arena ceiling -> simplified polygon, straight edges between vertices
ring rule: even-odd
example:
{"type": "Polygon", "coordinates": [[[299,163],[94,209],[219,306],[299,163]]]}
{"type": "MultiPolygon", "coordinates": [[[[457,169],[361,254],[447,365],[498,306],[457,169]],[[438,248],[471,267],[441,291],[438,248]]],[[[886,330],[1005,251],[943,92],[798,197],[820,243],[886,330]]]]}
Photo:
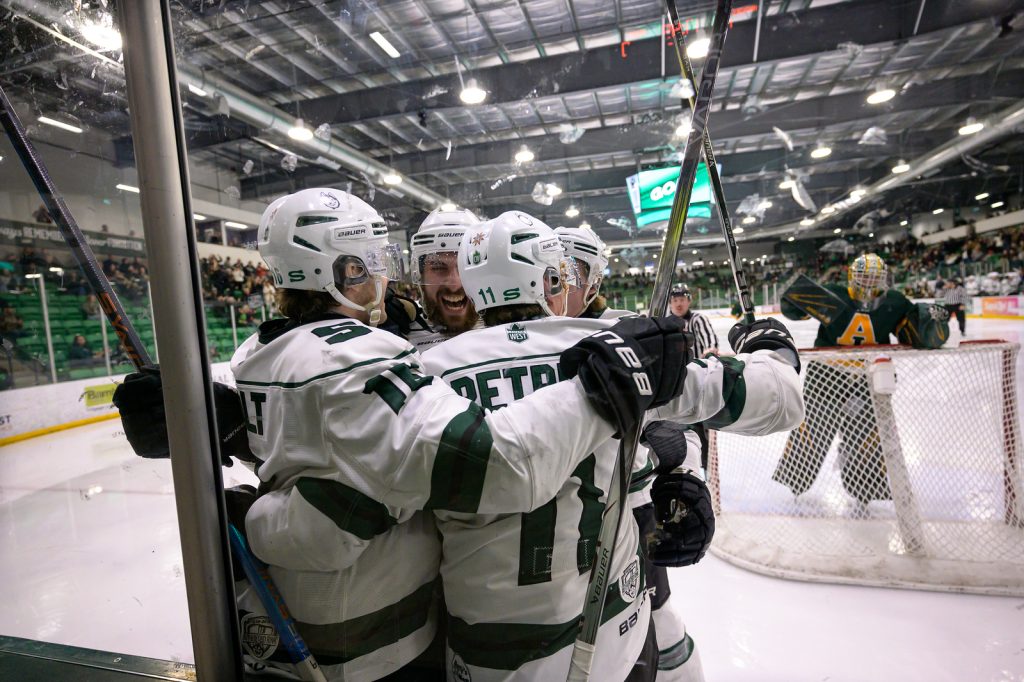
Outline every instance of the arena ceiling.
{"type": "MultiPolygon", "coordinates": [[[[239,174],[241,198],[266,200],[303,187],[330,185],[374,195],[374,203],[404,225],[417,221],[429,204],[413,188],[491,216],[513,207],[528,210],[557,225],[588,221],[607,241],[623,241],[635,234],[624,178],[640,169],[676,163],[683,142],[673,134],[680,121],[679,74],[665,32],[663,1],[653,0],[355,0],[316,2],[277,0],[180,0],[172,4],[178,61],[196,87],[182,88],[192,158],[239,174]],[[400,175],[404,183],[390,187],[371,173],[303,151],[302,145],[275,130],[255,125],[216,92],[224,82],[277,116],[302,118],[318,135],[400,175]],[[483,103],[468,106],[459,100],[460,89],[471,77],[488,93],[483,103]],[[553,183],[564,191],[544,206],[531,197],[537,183],[553,183]],[[383,35],[399,56],[389,56],[369,34],[383,35]],[[534,154],[531,162],[514,161],[524,145],[534,154]],[[294,150],[297,165],[283,163],[284,150],[294,150]],[[571,204],[581,211],[573,220],[563,214],[571,204]]],[[[1024,98],[1024,0],[737,0],[708,123],[721,165],[730,212],[770,200],[771,208],[756,208],[743,238],[809,216],[781,181],[797,177],[819,209],[889,175],[898,160],[919,158],[955,138],[969,116],[989,124],[1024,98]],[[882,104],[867,104],[866,95],[887,87],[896,95],[882,104]],[[819,144],[832,148],[827,158],[811,158],[819,144]]],[[[119,164],[131,164],[127,104],[117,50],[85,51],[59,36],[90,45],[80,28],[117,9],[105,0],[0,0],[0,81],[36,112],[64,115],[113,138],[119,164]]],[[[1022,137],[1012,128],[925,177],[914,177],[843,219],[852,224],[861,213],[883,206],[882,221],[916,211],[970,204],[981,191],[993,197],[1021,190],[1024,156],[1022,137]]],[[[690,42],[710,26],[713,1],[678,0],[690,42]]],[[[698,231],[718,230],[714,219],[692,226],[698,231]]]]}

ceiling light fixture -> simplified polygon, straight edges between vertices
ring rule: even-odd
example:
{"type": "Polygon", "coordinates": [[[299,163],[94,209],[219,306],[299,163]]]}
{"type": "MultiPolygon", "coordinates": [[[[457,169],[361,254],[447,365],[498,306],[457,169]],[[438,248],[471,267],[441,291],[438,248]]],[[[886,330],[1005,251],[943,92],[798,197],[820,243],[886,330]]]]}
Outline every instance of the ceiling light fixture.
{"type": "Polygon", "coordinates": [[[741,234],[745,231],[744,228],[740,227],[735,227],[733,231],[735,235],[736,234],[741,234]]]}
{"type": "Polygon", "coordinates": [[[687,56],[691,59],[700,59],[704,58],[708,55],[711,43],[710,38],[699,38],[689,43],[686,50],[687,56]]]}
{"type": "Polygon", "coordinates": [[[836,210],[837,209],[833,206],[829,205],[824,207],[821,210],[821,214],[825,215],[829,215],[835,212],[836,210]]]}
{"type": "Polygon", "coordinates": [[[905,219],[900,221],[900,226],[904,226],[908,225],[909,221],[905,219]]]}
{"type": "Polygon", "coordinates": [[[800,225],[803,226],[810,226],[814,224],[815,222],[813,218],[805,218],[800,221],[800,225]]]}
{"type": "Polygon", "coordinates": [[[789,242],[791,242],[795,241],[795,237],[791,236],[787,238],[788,243],[789,242]]]}
{"type": "Polygon", "coordinates": [[[188,89],[191,93],[201,97],[208,97],[208,92],[190,83],[187,84],[188,89]]]}
{"type": "Polygon", "coordinates": [[[390,41],[379,32],[375,31],[369,34],[369,36],[386,54],[392,58],[399,58],[400,54],[390,41]]]}
{"type": "Polygon", "coordinates": [[[40,123],[59,128],[77,134],[82,134],[83,129],[77,126],[70,124],[44,116],[39,116],[36,120],[40,123]]]}
{"type": "Polygon", "coordinates": [[[403,178],[397,173],[393,171],[390,171],[382,176],[382,181],[386,184],[393,186],[397,186],[403,182],[403,178]]]}
{"type": "Polygon", "coordinates": [[[767,200],[763,200],[759,205],[758,208],[762,210],[766,210],[772,207],[773,203],[769,200],[765,199],[767,200]]]}
{"type": "Polygon", "coordinates": [[[242,223],[231,221],[225,221],[224,224],[225,227],[238,230],[244,230],[249,229],[247,225],[242,223]]]}
{"type": "Polygon", "coordinates": [[[574,205],[570,205],[565,212],[565,216],[570,218],[574,218],[579,215],[579,211],[574,205]]]}
{"type": "Polygon", "coordinates": [[[579,228],[582,229],[588,230],[592,229],[590,224],[586,221],[584,221],[580,223],[579,228]]]}
{"type": "Polygon", "coordinates": [[[692,122],[689,118],[679,123],[674,132],[674,136],[678,138],[687,138],[692,130],[692,122]]]}
{"type": "Polygon", "coordinates": [[[120,190],[138,194],[141,190],[137,187],[124,184],[118,184],[114,187],[120,190]]]}
{"type": "Polygon", "coordinates": [[[695,255],[699,252],[698,251],[697,249],[693,249],[691,253],[695,255]]]}
{"type": "Polygon", "coordinates": [[[440,205],[439,210],[446,212],[451,212],[457,210],[457,206],[451,202],[445,202],[440,205]]]}
{"type": "Polygon", "coordinates": [[[472,105],[482,103],[486,98],[487,93],[479,85],[475,78],[470,78],[466,83],[459,95],[460,99],[463,103],[472,105]]]}
{"type": "Polygon", "coordinates": [[[527,163],[533,161],[536,155],[524,144],[515,155],[514,158],[517,163],[527,163]]]}
{"type": "Polygon", "coordinates": [[[874,105],[886,102],[894,98],[896,93],[893,89],[889,88],[874,90],[867,98],[867,102],[874,105]]]}
{"type": "Polygon", "coordinates": [[[874,233],[872,232],[873,233],[869,233],[868,236],[869,238],[873,238],[874,237],[874,233]]]}
{"type": "Polygon", "coordinates": [[[193,215],[193,219],[196,221],[203,221],[207,220],[207,216],[195,213],[193,215]]]}
{"type": "Polygon", "coordinates": [[[782,190],[792,189],[796,184],[794,180],[790,179],[787,179],[779,183],[778,188],[782,190]]]}
{"type": "Polygon", "coordinates": [[[974,197],[976,201],[981,201],[987,199],[990,195],[988,192],[984,192],[979,194],[974,197]]]}
{"type": "Polygon", "coordinates": [[[858,200],[864,197],[867,193],[866,189],[858,188],[851,191],[850,196],[851,199],[858,200]]]}
{"type": "Polygon", "coordinates": [[[938,215],[944,212],[944,208],[937,208],[932,211],[933,215],[938,215]]]}
{"type": "Polygon", "coordinates": [[[969,117],[963,126],[959,128],[958,133],[962,136],[971,135],[980,131],[985,127],[984,123],[978,121],[972,117],[969,117]]]}
{"type": "Polygon", "coordinates": [[[833,231],[834,234],[839,234],[842,232],[841,228],[835,228],[833,231]]]}
{"type": "Polygon", "coordinates": [[[96,22],[87,22],[82,25],[80,29],[82,37],[97,47],[103,50],[120,50],[122,46],[122,40],[118,31],[111,26],[96,22]]]}
{"type": "Polygon", "coordinates": [[[910,171],[910,166],[904,160],[900,159],[897,164],[893,166],[891,170],[893,174],[900,174],[910,171]]]}
{"type": "Polygon", "coordinates": [[[554,197],[559,196],[563,191],[560,187],[553,183],[547,183],[545,186],[545,192],[547,196],[554,197]]]}
{"type": "Polygon", "coordinates": [[[290,138],[297,141],[307,141],[313,138],[313,131],[305,126],[303,119],[298,118],[293,126],[289,129],[287,133],[290,138]]]}
{"type": "Polygon", "coordinates": [[[992,203],[989,208],[995,209],[999,208],[1005,205],[1003,201],[999,201],[992,203]]]}
{"type": "Polygon", "coordinates": [[[742,223],[745,224],[752,224],[756,222],[756,218],[753,216],[747,216],[743,218],[742,223]]]}
{"type": "Polygon", "coordinates": [[[818,159],[827,157],[832,154],[832,149],[829,147],[824,145],[820,145],[812,150],[810,154],[812,158],[818,159]]]}

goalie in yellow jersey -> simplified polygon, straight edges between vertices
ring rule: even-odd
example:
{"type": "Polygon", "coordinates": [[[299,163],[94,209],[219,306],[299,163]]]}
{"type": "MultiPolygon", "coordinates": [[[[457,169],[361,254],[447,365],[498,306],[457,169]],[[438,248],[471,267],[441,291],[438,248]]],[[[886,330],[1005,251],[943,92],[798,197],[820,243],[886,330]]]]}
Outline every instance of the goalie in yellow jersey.
{"type": "MultiPolygon", "coordinates": [[[[783,456],[771,478],[789,487],[796,496],[806,492],[814,482],[835,438],[839,435],[839,457],[844,488],[862,504],[891,497],[870,390],[869,368],[861,361],[853,359],[847,363],[805,361],[804,385],[806,410],[804,423],[790,435],[783,456]]],[[[902,344],[925,349],[939,348],[948,338],[948,312],[938,306],[914,303],[890,286],[888,267],[878,255],[871,253],[858,256],[849,268],[847,286],[817,283],[805,276],[799,277],[782,295],[781,311],[789,319],[817,319],[820,323],[814,347],[851,346],[889,344],[891,334],[902,344]]]]}

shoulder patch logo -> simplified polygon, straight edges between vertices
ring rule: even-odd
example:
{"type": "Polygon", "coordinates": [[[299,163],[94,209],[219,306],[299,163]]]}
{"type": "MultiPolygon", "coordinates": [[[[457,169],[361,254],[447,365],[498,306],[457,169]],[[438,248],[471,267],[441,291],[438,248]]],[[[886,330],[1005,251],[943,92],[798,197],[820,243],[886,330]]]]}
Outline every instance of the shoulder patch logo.
{"type": "Polygon", "coordinates": [[[486,236],[481,232],[476,234],[470,240],[473,246],[480,246],[483,242],[486,236]]]}
{"type": "Polygon", "coordinates": [[[481,255],[479,251],[475,251],[472,255],[472,262],[475,266],[481,262],[481,255]]]}
{"type": "Polygon", "coordinates": [[[524,342],[528,339],[528,335],[527,331],[523,325],[518,323],[511,323],[506,329],[507,336],[509,341],[519,343],[524,342]]]}
{"type": "Polygon", "coordinates": [[[320,197],[325,206],[332,209],[338,209],[341,203],[340,199],[330,192],[320,192],[320,197]]]}
{"type": "Polygon", "coordinates": [[[619,588],[621,597],[624,601],[631,602],[638,596],[640,583],[639,574],[639,563],[638,559],[634,557],[632,561],[621,573],[619,579],[619,588]]]}
{"type": "Polygon", "coordinates": [[[241,630],[241,640],[244,650],[258,660],[266,660],[278,646],[280,638],[269,617],[253,613],[248,613],[242,617],[240,624],[241,630]]]}

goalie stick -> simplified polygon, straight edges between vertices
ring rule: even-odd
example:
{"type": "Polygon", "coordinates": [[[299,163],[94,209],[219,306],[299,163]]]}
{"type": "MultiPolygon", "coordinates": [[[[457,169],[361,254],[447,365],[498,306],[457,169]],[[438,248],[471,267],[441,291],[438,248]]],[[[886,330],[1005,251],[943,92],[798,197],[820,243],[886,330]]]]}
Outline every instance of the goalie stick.
{"type": "MultiPolygon", "coordinates": [[[[749,285],[746,275],[739,261],[738,251],[731,220],[728,210],[722,182],[717,166],[709,131],[705,128],[702,138],[703,151],[716,202],[718,206],[722,230],[728,249],[731,269],[744,319],[749,325],[754,322],[754,307],[750,296],[749,285]]],[[[678,34],[673,42],[682,77],[690,82],[696,88],[696,78],[689,58],[686,52],[686,45],[675,0],[666,0],[674,34],[678,27],[678,34]]],[[[693,95],[685,99],[693,113],[697,107],[693,95]]]]}
{"type": "MultiPolygon", "coordinates": [[[[584,682],[590,678],[597,635],[601,622],[617,535],[627,503],[629,475],[639,442],[640,426],[638,422],[622,438],[608,493],[593,564],[589,578],[578,634],[574,646],[567,678],[568,682],[584,682]]],[[[701,142],[704,137],[711,100],[731,11],[732,0],[718,0],[711,35],[711,43],[700,85],[694,102],[691,131],[684,151],[676,193],[670,215],[668,228],[651,299],[651,311],[664,310],[668,300],[668,295],[701,151],[701,142]]]]}
{"type": "MultiPolygon", "coordinates": [[[[0,122],[47,209],[100,302],[104,314],[115,330],[122,347],[136,368],[151,364],[149,354],[120,303],[110,283],[100,268],[97,259],[34,146],[31,142],[4,89],[0,85],[0,122]]],[[[260,569],[260,562],[251,554],[243,539],[240,543],[235,536],[242,534],[233,526],[229,524],[231,546],[260,599],[262,604],[278,631],[283,645],[301,677],[310,682],[326,682],[326,678],[297,630],[294,622],[268,572],[260,569]]]]}

